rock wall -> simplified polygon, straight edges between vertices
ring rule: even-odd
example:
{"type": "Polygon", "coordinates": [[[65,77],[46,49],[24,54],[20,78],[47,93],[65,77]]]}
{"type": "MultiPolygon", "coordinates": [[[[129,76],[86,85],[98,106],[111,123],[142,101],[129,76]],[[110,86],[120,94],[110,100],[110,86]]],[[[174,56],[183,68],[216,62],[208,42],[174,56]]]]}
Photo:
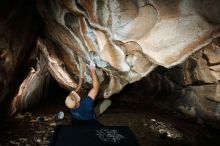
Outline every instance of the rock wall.
{"type": "Polygon", "coordinates": [[[180,96],[175,104],[181,111],[187,114],[198,117],[213,119],[220,119],[220,42],[219,38],[212,41],[213,42],[198,52],[189,57],[189,59],[181,65],[173,69],[169,70],[169,78],[173,80],[175,84],[178,84],[182,88],[180,96]]]}
{"type": "Polygon", "coordinates": [[[6,1],[1,1],[0,4],[0,102],[8,95],[12,93],[18,87],[21,82],[21,77],[23,80],[26,76],[27,67],[29,63],[27,61],[32,51],[35,41],[40,23],[39,17],[36,10],[34,1],[24,0],[8,0],[6,1]]]}
{"type": "MultiPolygon", "coordinates": [[[[85,75],[85,80],[87,84],[91,83],[88,66],[89,62],[92,61],[97,65],[97,73],[101,83],[102,88],[99,95],[100,98],[108,98],[115,93],[119,92],[128,84],[139,80],[146,76],[160,65],[169,69],[169,75],[166,76],[172,86],[176,86],[181,88],[181,97],[188,97],[182,103],[188,102],[193,103],[187,99],[198,97],[205,97],[205,93],[200,92],[207,88],[210,93],[208,98],[215,102],[219,101],[219,43],[220,32],[219,9],[219,1],[215,0],[146,0],[84,0],[36,0],[36,6],[39,14],[44,22],[44,28],[36,41],[36,47],[32,47],[37,50],[35,57],[38,58],[34,65],[38,65],[35,69],[35,73],[41,70],[37,77],[41,76],[42,83],[45,82],[49,72],[52,77],[56,79],[60,86],[69,91],[73,91],[79,88],[80,77],[85,75]]],[[[37,78],[33,79],[30,75],[31,71],[23,81],[12,103],[15,110],[27,106],[29,102],[37,96],[36,92],[42,92],[43,88],[36,88],[42,85],[36,82],[37,78]],[[32,85],[34,90],[27,94],[29,90],[23,90],[24,83],[27,89],[32,85]],[[26,81],[31,81],[26,85],[26,81]]],[[[4,61],[1,65],[5,71],[7,59],[0,59],[4,61]]],[[[24,42],[30,42],[23,36],[24,42]]],[[[1,83],[2,87],[7,87],[6,84],[1,83]]],[[[155,84],[152,81],[146,84],[155,84]]],[[[25,23],[23,27],[30,23],[25,23]]],[[[0,75],[2,78],[6,75],[0,75]]],[[[11,63],[14,61],[7,61],[11,63]]]]}
{"type": "MultiPolygon", "coordinates": [[[[67,0],[61,1],[59,0],[51,1],[38,1],[38,9],[46,24],[46,29],[45,33],[50,42],[57,48],[44,48],[48,52],[53,51],[55,55],[54,60],[61,60],[62,67],[58,70],[50,69],[51,74],[65,87],[71,90],[75,88],[74,82],[71,78],[71,74],[79,75],[84,74],[87,78],[87,82],[90,82],[88,73],[88,69],[80,69],[88,64],[90,60],[94,61],[98,68],[99,75],[102,83],[106,85],[102,92],[103,97],[107,98],[113,94],[118,92],[127,84],[139,80],[153,70],[158,64],[169,68],[181,63],[194,52],[209,44],[215,38],[219,36],[219,26],[208,22],[205,18],[198,14],[197,9],[195,9],[193,1],[157,1],[143,1],[139,0],[135,1],[129,1],[125,0],[117,1],[71,1],[67,0]],[[65,85],[67,82],[60,82],[64,79],[73,85],[65,85]],[[58,76],[55,74],[60,74],[64,72],[66,76],[58,76]],[[103,74],[104,70],[105,78],[103,74]]],[[[201,6],[199,10],[203,9],[201,6]]]]}
{"type": "Polygon", "coordinates": [[[192,54],[188,59],[181,64],[176,66],[169,69],[160,66],[158,67],[148,75],[141,80],[135,83],[130,85],[125,88],[124,92],[126,92],[122,99],[119,100],[122,102],[126,102],[138,104],[143,105],[145,103],[146,107],[150,104],[160,108],[172,110],[178,110],[190,116],[200,120],[202,119],[206,121],[209,120],[220,120],[220,66],[220,50],[219,37],[218,39],[214,39],[212,43],[197,52],[192,54]]]}

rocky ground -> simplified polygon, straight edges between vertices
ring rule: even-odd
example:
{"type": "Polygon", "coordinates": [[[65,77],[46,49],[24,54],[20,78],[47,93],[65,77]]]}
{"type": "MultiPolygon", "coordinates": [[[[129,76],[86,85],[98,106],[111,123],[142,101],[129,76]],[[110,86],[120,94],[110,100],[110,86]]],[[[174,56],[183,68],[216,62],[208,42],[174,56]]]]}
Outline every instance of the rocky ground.
{"type": "MultiPolygon", "coordinates": [[[[112,97],[113,101],[111,108],[101,116],[98,120],[105,125],[116,125],[129,126],[135,134],[140,142],[141,146],[169,145],[200,145],[218,145],[220,142],[220,137],[219,133],[220,131],[207,124],[207,123],[200,119],[193,119],[185,117],[182,114],[175,111],[168,111],[159,109],[152,106],[140,103],[138,104],[133,102],[133,104],[127,100],[128,102],[123,101],[123,98],[117,96],[127,96],[125,95],[117,95],[114,97],[112,97]]],[[[63,98],[51,98],[46,102],[40,104],[36,107],[10,118],[4,119],[4,122],[1,118],[0,135],[0,146],[15,145],[29,146],[40,145],[48,145],[52,136],[57,125],[64,124],[70,124],[70,116],[67,109],[65,107],[63,102],[63,98]],[[65,115],[64,119],[59,120],[57,116],[60,111],[64,111],[65,115]]]]}

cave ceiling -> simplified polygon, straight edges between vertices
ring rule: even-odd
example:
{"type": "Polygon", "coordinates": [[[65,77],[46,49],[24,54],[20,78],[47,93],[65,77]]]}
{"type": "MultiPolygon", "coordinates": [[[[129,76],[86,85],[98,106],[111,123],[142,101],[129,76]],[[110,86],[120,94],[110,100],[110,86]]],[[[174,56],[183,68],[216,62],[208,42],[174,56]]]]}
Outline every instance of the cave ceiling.
{"type": "Polygon", "coordinates": [[[0,88],[0,99],[5,98],[11,90],[15,90],[16,92],[12,100],[13,111],[24,108],[39,100],[44,93],[50,78],[54,78],[60,86],[70,92],[74,92],[79,87],[80,77],[84,75],[85,83],[91,84],[91,80],[89,70],[89,62],[92,61],[97,65],[97,73],[102,86],[99,96],[101,98],[108,98],[112,95],[121,91],[127,84],[135,82],[145,77],[159,66],[171,69],[181,65],[182,69],[173,74],[181,74],[181,76],[175,78],[176,84],[180,84],[185,86],[191,85],[196,81],[201,81],[207,84],[214,84],[219,87],[215,87],[212,99],[216,101],[220,100],[219,94],[220,66],[220,52],[219,47],[220,25],[220,14],[219,1],[215,0],[124,0],[46,0],[48,1],[40,0],[32,1],[22,0],[16,2],[11,6],[9,2],[4,4],[10,8],[2,12],[2,16],[8,16],[1,19],[0,26],[1,33],[0,38],[0,88]],[[18,81],[18,85],[13,88],[12,84],[17,76],[18,71],[22,79],[18,81]],[[39,34],[39,25],[43,25],[39,34]],[[21,68],[26,71],[21,72],[21,68]],[[192,75],[192,69],[195,73],[192,75]]]}

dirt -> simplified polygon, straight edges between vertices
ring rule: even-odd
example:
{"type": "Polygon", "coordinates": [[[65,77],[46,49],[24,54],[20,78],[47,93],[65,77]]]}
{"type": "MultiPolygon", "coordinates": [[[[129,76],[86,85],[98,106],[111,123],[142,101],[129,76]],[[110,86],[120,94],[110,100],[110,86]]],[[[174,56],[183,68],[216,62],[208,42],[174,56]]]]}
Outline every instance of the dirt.
{"type": "MultiPolygon", "coordinates": [[[[147,104],[141,103],[127,102],[119,100],[119,97],[113,97],[112,104],[110,108],[100,117],[98,119],[103,125],[124,126],[129,126],[136,136],[141,146],[174,145],[174,146],[185,145],[183,146],[190,145],[218,145],[215,143],[220,143],[220,139],[219,130],[214,128],[200,119],[194,119],[187,117],[176,111],[163,110],[147,104]]],[[[15,145],[29,146],[40,145],[48,145],[57,125],[66,125],[70,124],[70,115],[63,102],[63,97],[58,98],[51,98],[46,102],[42,102],[34,108],[28,110],[9,118],[5,118],[1,119],[0,130],[0,146],[15,145]],[[57,113],[63,111],[65,115],[64,119],[58,120],[57,113]]]]}

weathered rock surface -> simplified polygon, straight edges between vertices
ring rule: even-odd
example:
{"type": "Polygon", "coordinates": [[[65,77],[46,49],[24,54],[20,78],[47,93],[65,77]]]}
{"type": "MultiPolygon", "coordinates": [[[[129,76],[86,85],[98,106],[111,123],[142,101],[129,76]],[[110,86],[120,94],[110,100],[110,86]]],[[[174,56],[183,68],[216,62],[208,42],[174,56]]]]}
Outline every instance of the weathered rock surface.
{"type": "Polygon", "coordinates": [[[32,48],[33,48],[35,41],[39,25],[39,17],[37,14],[34,1],[24,0],[10,0],[6,1],[1,1],[0,4],[0,103],[3,98],[11,92],[16,87],[15,84],[18,85],[21,83],[20,78],[24,78],[25,71],[28,65],[27,61],[29,57],[32,48]]]}
{"type": "Polygon", "coordinates": [[[45,97],[48,89],[50,75],[47,66],[48,66],[46,58],[42,55],[40,51],[37,52],[39,53],[35,55],[37,56],[33,56],[36,60],[36,62],[35,67],[30,67],[28,73],[27,77],[23,80],[18,90],[18,92],[13,99],[11,108],[11,114],[15,113],[18,110],[27,108],[36,103],[43,97],[45,97]]]}
{"type": "Polygon", "coordinates": [[[189,114],[191,113],[190,109],[193,109],[193,116],[202,117],[202,118],[207,117],[211,119],[219,119],[220,117],[220,59],[220,48],[219,39],[215,39],[212,43],[204,48],[198,52],[189,57],[187,61],[181,65],[173,69],[169,70],[169,78],[173,80],[175,84],[177,84],[182,87],[181,94],[176,103],[182,111],[189,114]]]}
{"type": "Polygon", "coordinates": [[[198,85],[209,84],[213,84],[217,83],[220,79],[220,49],[219,38],[212,41],[214,42],[210,44],[188,58],[189,59],[179,66],[176,67],[170,70],[170,76],[172,76],[176,83],[180,85],[181,86],[193,85],[197,84],[198,85]]]}
{"type": "MultiPolygon", "coordinates": [[[[181,63],[194,52],[200,49],[208,44],[219,35],[219,25],[215,25],[207,22],[203,17],[198,14],[194,8],[194,3],[191,1],[152,1],[150,2],[140,1],[71,1],[67,0],[63,1],[55,0],[57,1],[38,1],[38,9],[46,24],[46,29],[45,33],[50,40],[52,44],[56,45],[56,48],[44,48],[48,52],[53,51],[55,61],[60,59],[63,66],[60,70],[50,69],[50,70],[57,80],[61,80],[65,78],[71,82],[73,82],[71,78],[71,73],[88,75],[88,69],[80,69],[93,59],[99,70],[102,77],[101,71],[105,71],[106,76],[100,81],[106,85],[103,89],[103,96],[106,98],[119,91],[127,84],[138,80],[145,76],[154,69],[158,64],[167,67],[171,67],[181,63]],[[68,76],[63,77],[54,75],[62,72],[68,76]]],[[[64,85],[68,82],[59,82],[69,89],[74,89],[74,85],[64,85]]],[[[89,76],[87,80],[89,83],[89,76]]]]}
{"type": "MultiPolygon", "coordinates": [[[[85,76],[86,83],[91,83],[88,66],[89,62],[92,61],[97,65],[97,71],[101,84],[102,89],[99,95],[102,98],[107,98],[123,89],[125,85],[139,80],[146,76],[159,65],[164,67],[169,68],[169,75],[165,76],[166,82],[172,89],[181,88],[181,99],[188,99],[181,102],[184,103],[193,103],[189,98],[197,99],[197,97],[212,100],[217,105],[220,100],[219,93],[219,82],[220,78],[219,67],[219,41],[220,33],[219,8],[220,2],[216,0],[204,0],[200,1],[196,0],[152,0],[148,1],[140,0],[110,0],[106,1],[68,0],[36,0],[37,9],[45,24],[43,31],[36,41],[38,51],[37,62],[38,66],[32,73],[31,71],[23,81],[13,101],[14,109],[19,109],[19,107],[26,107],[28,100],[31,102],[41,94],[34,94],[37,92],[42,93],[42,88],[38,88],[45,82],[49,72],[62,87],[70,92],[79,88],[80,76],[85,76]],[[22,90],[24,86],[34,90],[22,90]],[[201,92],[207,89],[208,92],[201,92]]],[[[14,66],[12,61],[8,61],[4,55],[10,58],[10,51],[6,52],[1,52],[1,62],[0,67],[6,72],[15,72],[12,67],[6,68],[7,64],[14,66]],[[8,71],[5,69],[12,69],[8,71]]],[[[195,102],[195,109],[207,113],[205,109],[207,103],[195,102]]],[[[11,48],[10,43],[6,43],[1,40],[0,42],[4,48],[11,48]]],[[[0,80],[0,86],[7,87],[7,84],[0,80]]],[[[213,108],[211,113],[218,113],[217,108],[213,108]]],[[[5,75],[1,72],[0,79],[3,80],[5,75]]],[[[145,84],[157,84],[150,78],[151,82],[145,84]]],[[[161,86],[156,92],[165,86],[161,86]]],[[[17,58],[11,57],[12,60],[17,58]]],[[[25,37],[21,37],[26,41],[25,37]]],[[[7,83],[11,80],[7,79],[7,83]]]]}

